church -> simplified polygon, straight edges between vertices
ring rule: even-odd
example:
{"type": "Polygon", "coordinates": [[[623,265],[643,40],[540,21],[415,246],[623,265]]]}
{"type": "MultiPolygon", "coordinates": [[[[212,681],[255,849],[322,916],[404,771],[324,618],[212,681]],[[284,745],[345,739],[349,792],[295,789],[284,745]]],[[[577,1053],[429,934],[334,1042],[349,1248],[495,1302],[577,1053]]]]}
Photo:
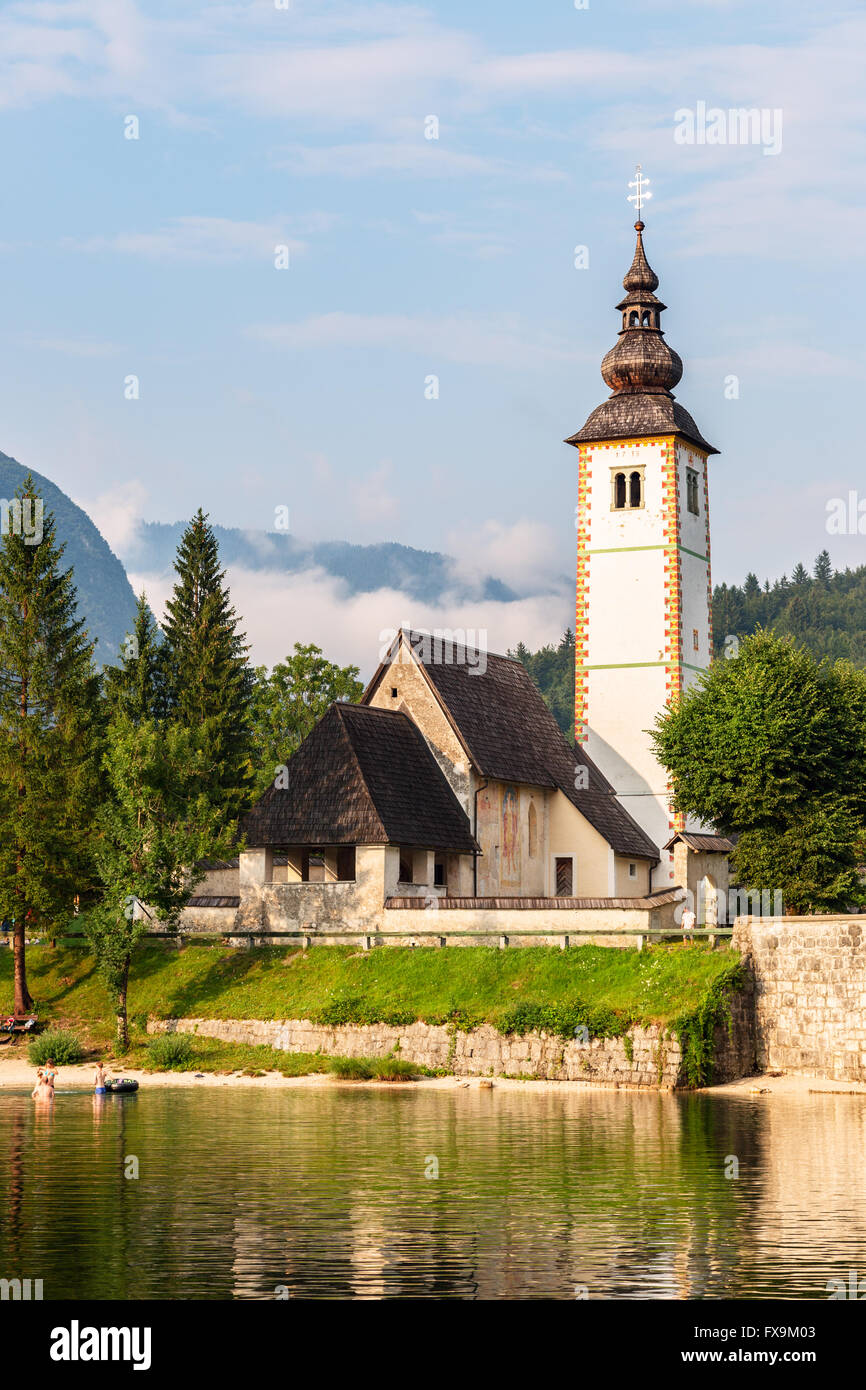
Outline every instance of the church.
{"type": "Polygon", "coordinates": [[[449,633],[399,631],[357,705],[333,704],[241,825],[244,846],[237,860],[214,866],[184,912],[183,927],[328,941],[361,937],[364,942],[514,941],[625,940],[673,927],[689,893],[703,923],[715,923],[716,904],[727,891],[730,842],[670,812],[667,775],[654,757],[648,732],[665,706],[710,666],[712,651],[708,459],[717,453],[673,394],[683,372],[682,360],[664,339],[659,283],[645,256],[638,170],[636,246],[617,308],[622,326],[600,369],[611,394],[566,441],[577,450],[577,552],[574,746],[565,739],[528,672],[516,658],[470,650],[449,633]]]}

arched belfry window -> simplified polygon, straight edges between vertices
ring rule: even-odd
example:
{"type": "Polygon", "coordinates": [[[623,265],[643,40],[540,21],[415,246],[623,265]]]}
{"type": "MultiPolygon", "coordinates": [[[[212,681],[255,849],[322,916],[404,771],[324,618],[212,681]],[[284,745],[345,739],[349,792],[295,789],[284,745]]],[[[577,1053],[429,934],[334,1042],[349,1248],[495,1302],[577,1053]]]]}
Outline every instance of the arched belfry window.
{"type": "Polygon", "coordinates": [[[642,319],[642,325],[650,327],[652,326],[652,314],[650,310],[646,310],[643,314],[642,319]]]}
{"type": "Polygon", "coordinates": [[[645,465],[641,465],[627,472],[621,468],[611,470],[611,510],[630,510],[643,508],[645,504],[644,492],[645,480],[645,465]]]}
{"type": "Polygon", "coordinates": [[[640,323],[640,317],[639,312],[635,310],[630,314],[629,321],[629,327],[637,327],[640,323]]]}

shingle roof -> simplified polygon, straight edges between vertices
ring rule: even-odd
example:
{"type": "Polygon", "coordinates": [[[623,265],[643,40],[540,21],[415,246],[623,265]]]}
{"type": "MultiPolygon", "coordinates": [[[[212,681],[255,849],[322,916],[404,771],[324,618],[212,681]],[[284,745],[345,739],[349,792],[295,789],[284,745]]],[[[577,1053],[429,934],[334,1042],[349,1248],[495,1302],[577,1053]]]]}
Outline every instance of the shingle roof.
{"type": "Polygon", "coordinates": [[[593,410],[582,428],[564,442],[575,446],[589,442],[631,437],[661,436],[677,434],[711,455],[719,452],[704,439],[689,412],[668,394],[656,393],[629,392],[613,395],[593,410]]]}
{"type": "Polygon", "coordinates": [[[244,819],[241,828],[250,847],[327,846],[388,843],[467,853],[477,850],[468,819],[414,722],[404,713],[341,703],[333,704],[288,762],[287,788],[270,787],[244,819]]]}
{"type": "MultiPolygon", "coordinates": [[[[405,632],[406,637],[459,734],[478,773],[485,777],[560,789],[618,853],[657,861],[658,849],[620,803],[611,785],[584,751],[570,747],[528,671],[519,660],[491,653],[479,653],[421,633],[405,632]],[[586,768],[587,787],[575,788],[577,767],[586,768]]],[[[376,683],[375,677],[363,698],[367,699],[376,683]]]]}
{"type": "Polygon", "coordinates": [[[664,847],[665,851],[671,849],[678,840],[684,841],[694,852],[705,852],[730,853],[734,850],[734,843],[727,837],[707,833],[689,832],[680,831],[670,838],[664,847]]]}
{"type": "MultiPolygon", "coordinates": [[[[635,898],[617,897],[582,898],[566,897],[436,897],[436,910],[444,911],[465,909],[476,910],[480,909],[509,911],[534,910],[553,911],[581,909],[600,909],[651,910],[685,900],[685,893],[678,887],[635,898]]],[[[395,910],[418,909],[419,898],[410,896],[394,896],[386,899],[384,908],[395,910]]]]}

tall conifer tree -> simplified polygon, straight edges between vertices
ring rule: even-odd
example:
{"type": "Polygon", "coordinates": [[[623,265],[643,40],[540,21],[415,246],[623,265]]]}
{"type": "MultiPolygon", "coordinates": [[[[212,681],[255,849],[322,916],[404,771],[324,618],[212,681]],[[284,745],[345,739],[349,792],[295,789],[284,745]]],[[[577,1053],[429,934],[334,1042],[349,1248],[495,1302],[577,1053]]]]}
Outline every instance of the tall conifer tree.
{"type": "Polygon", "coordinates": [[[221,807],[225,822],[234,820],[249,800],[251,784],[251,703],[253,682],[244,635],[238,631],[238,622],[220,564],[217,540],[205,514],[199,509],[181,538],[175,562],[177,578],[171,599],[167,602],[164,629],[168,641],[173,717],[190,729],[200,730],[203,736],[208,795],[213,804],[221,807]]]}
{"type": "Polygon", "coordinates": [[[99,682],[92,665],[93,648],[76,613],[76,593],[71,569],[62,567],[63,546],[57,543],[53,515],[45,514],[29,474],[4,520],[0,562],[0,905],[5,916],[14,918],[14,1008],[23,1013],[33,1006],[26,979],[25,933],[61,924],[72,911],[75,895],[92,886],[90,818],[98,794],[99,682]]]}
{"type": "Polygon", "coordinates": [[[147,719],[162,721],[168,717],[171,706],[169,650],[145,596],[142,592],[137,601],[137,611],[133,631],[127,635],[121,647],[121,665],[105,669],[105,693],[112,716],[122,712],[136,725],[147,719]]]}

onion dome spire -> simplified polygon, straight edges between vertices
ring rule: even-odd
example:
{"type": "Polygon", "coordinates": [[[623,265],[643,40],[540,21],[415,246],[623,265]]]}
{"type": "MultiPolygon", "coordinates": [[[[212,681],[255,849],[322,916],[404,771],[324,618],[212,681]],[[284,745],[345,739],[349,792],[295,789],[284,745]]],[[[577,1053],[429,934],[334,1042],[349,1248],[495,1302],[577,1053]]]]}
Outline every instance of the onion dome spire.
{"type": "Polygon", "coordinates": [[[645,225],[640,216],[642,201],[651,196],[645,188],[646,181],[638,165],[634,197],[639,217],[634,224],[637,238],[633,260],[622,282],[626,293],[616,307],[622,316],[618,340],[601,362],[601,375],[613,394],[590,415],[583,428],[565,442],[577,445],[589,441],[662,434],[678,434],[710,453],[717,452],[701,435],[690,415],[674,399],[672,393],[682,377],[683,365],[681,358],[665,341],[660,319],[667,306],[654,294],[660,282],[647,260],[642,237],[645,225]]]}
{"type": "Polygon", "coordinates": [[[623,281],[626,294],[616,307],[622,314],[622,325],[617,343],[602,360],[601,372],[605,381],[615,394],[622,392],[670,393],[681,379],[683,368],[679,355],[665,342],[659,318],[666,307],[653,292],[660,282],[646,260],[642,237],[644,223],[639,219],[635,224],[637,242],[633,261],[623,281]]]}

